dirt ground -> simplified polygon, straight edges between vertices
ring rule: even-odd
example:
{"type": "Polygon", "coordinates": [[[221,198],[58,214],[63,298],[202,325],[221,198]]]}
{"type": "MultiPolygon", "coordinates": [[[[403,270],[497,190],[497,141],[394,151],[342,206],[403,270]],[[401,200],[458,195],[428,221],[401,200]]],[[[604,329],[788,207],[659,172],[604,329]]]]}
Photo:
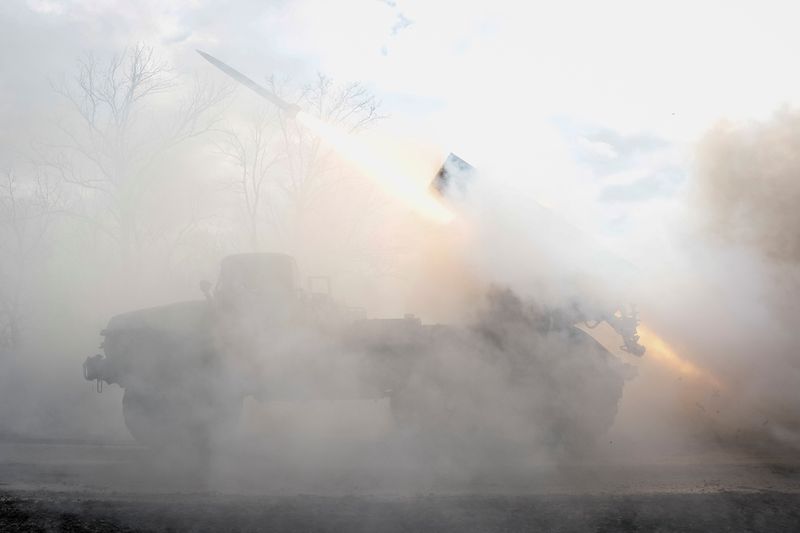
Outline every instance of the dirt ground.
{"type": "Polygon", "coordinates": [[[365,461],[355,468],[338,467],[327,459],[325,468],[308,458],[297,462],[268,460],[256,463],[239,454],[217,464],[216,472],[191,469],[176,458],[159,457],[133,444],[7,439],[0,443],[0,531],[403,531],[800,531],[800,456],[762,457],[724,453],[711,455],[663,457],[652,461],[531,465],[511,471],[480,473],[460,477],[447,471],[429,472],[427,478],[408,468],[365,461]]]}
{"type": "Polygon", "coordinates": [[[685,494],[484,496],[476,495],[453,496],[431,495],[389,499],[364,496],[331,497],[302,495],[279,497],[230,497],[215,495],[171,495],[164,497],[121,495],[94,496],[36,491],[0,494],[0,531],[291,531],[326,532],[339,531],[390,532],[413,531],[622,531],[680,531],[684,532],[735,531],[787,532],[800,530],[800,495],[774,492],[728,492],[685,494]]]}

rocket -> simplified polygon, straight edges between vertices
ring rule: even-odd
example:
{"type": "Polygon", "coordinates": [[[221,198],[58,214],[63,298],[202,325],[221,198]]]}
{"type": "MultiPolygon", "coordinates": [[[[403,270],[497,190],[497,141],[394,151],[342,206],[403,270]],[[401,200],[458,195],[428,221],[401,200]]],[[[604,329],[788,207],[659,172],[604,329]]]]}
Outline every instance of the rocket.
{"type": "Polygon", "coordinates": [[[295,117],[301,109],[298,105],[289,103],[282,99],[272,92],[257,83],[237,70],[216,58],[200,50],[196,50],[201,56],[213,65],[232,78],[274,104],[291,118],[295,117]]]}
{"type": "MultiPolygon", "coordinates": [[[[468,187],[474,178],[475,169],[461,158],[451,152],[430,184],[430,190],[439,197],[451,201],[461,199],[466,195],[468,187]]],[[[290,118],[295,118],[301,109],[298,105],[288,103],[269,90],[220,60],[200,50],[196,50],[202,57],[227,75],[277,106],[290,118]]]]}

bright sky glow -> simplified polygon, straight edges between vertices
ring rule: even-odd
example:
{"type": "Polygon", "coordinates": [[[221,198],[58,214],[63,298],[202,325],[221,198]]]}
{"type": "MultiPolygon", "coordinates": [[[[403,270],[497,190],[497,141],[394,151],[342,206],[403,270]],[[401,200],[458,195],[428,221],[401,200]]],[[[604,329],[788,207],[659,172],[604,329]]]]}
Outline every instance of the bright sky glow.
{"type": "Polygon", "coordinates": [[[206,67],[192,50],[202,48],[258,79],[273,73],[302,79],[319,70],[341,80],[361,80],[378,94],[393,122],[430,139],[445,153],[455,151],[501,185],[525,186],[526,191],[577,225],[609,236],[634,234],[645,218],[663,219],[676,208],[672,202],[691,175],[691,143],[720,118],[739,120],[765,117],[783,104],[795,104],[800,96],[800,71],[794,68],[800,35],[794,28],[800,8],[792,1],[677,1],[656,3],[631,0],[542,2],[435,0],[318,0],[217,2],[210,0],[124,2],[120,0],[14,0],[3,6],[26,29],[16,41],[12,25],[6,25],[4,72],[20,72],[19,87],[0,85],[8,109],[25,108],[26,102],[13,102],[5,97],[33,98],[43,79],[87,49],[112,51],[135,41],[158,42],[180,70],[197,73],[206,67]]]}

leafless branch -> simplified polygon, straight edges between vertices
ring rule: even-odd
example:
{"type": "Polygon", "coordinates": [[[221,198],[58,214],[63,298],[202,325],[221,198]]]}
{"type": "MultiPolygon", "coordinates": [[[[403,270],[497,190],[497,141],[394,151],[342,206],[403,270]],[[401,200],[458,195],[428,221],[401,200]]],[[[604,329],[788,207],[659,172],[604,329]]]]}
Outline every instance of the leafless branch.
{"type": "Polygon", "coordinates": [[[214,86],[195,79],[186,91],[176,75],[151,47],[140,44],[104,60],[87,53],[78,61],[74,76],[52,84],[56,92],[65,98],[79,120],[57,126],[65,142],[48,146],[51,153],[42,158],[43,165],[67,184],[84,190],[103,193],[108,202],[107,210],[117,228],[115,232],[126,249],[141,241],[137,220],[142,199],[157,186],[157,172],[152,171],[166,154],[179,145],[214,129],[220,120],[222,105],[232,91],[231,86],[214,86]]]}

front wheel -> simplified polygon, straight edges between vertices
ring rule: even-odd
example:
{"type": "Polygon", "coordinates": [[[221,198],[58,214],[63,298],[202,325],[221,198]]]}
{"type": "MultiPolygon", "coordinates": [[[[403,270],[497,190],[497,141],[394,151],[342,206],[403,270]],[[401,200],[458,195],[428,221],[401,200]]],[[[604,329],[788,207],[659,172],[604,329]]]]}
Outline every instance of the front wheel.
{"type": "Polygon", "coordinates": [[[166,391],[152,390],[140,390],[127,388],[123,397],[123,414],[126,426],[135,440],[139,443],[150,448],[205,452],[222,439],[228,437],[235,431],[242,410],[242,397],[212,399],[196,397],[179,390],[166,391]]]}

